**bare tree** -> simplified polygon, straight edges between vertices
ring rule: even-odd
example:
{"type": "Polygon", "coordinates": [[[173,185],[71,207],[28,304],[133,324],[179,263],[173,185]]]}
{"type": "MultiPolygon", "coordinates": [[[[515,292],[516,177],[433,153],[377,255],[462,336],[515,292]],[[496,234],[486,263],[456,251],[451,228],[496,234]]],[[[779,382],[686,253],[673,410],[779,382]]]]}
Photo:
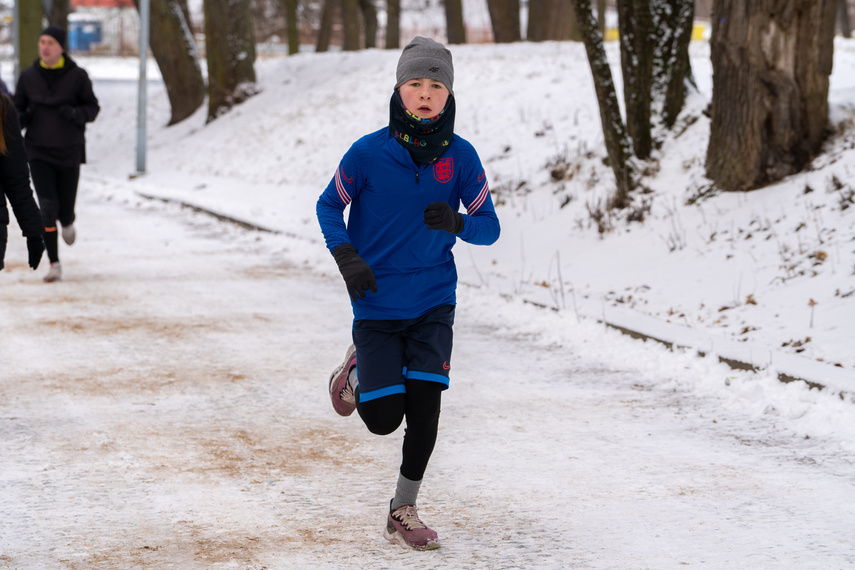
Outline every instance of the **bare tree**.
{"type": "Polygon", "coordinates": [[[601,34],[605,36],[606,24],[605,18],[606,6],[606,0],[596,0],[597,4],[597,14],[598,28],[601,34]]]}
{"type": "Polygon", "coordinates": [[[258,92],[254,68],[255,56],[255,44],[250,12],[249,0],[204,0],[204,6],[209,103],[208,112],[208,122],[258,92]]]}
{"type": "Polygon", "coordinates": [[[622,120],[617,95],[603,44],[603,37],[599,30],[597,20],[592,13],[590,0],[574,0],[573,4],[577,21],[581,31],[593,77],[600,113],[601,121],[609,162],[615,176],[617,189],[608,204],[608,208],[623,208],[631,203],[630,193],[638,186],[637,172],[632,155],[631,143],[622,120]]]}
{"type": "Polygon", "coordinates": [[[445,6],[446,25],[448,44],[466,44],[465,26],[463,15],[462,0],[445,0],[444,4],[445,6]]]}
{"type": "Polygon", "coordinates": [[[18,22],[16,22],[20,49],[19,54],[18,66],[19,70],[23,70],[33,64],[38,55],[38,39],[42,29],[42,20],[43,14],[41,2],[21,2],[18,6],[18,22]]]}
{"type": "Polygon", "coordinates": [[[297,16],[298,0],[279,0],[283,3],[282,7],[285,13],[286,23],[286,33],[289,55],[293,55],[299,53],[299,36],[297,16]]]}
{"type": "Polygon", "coordinates": [[[694,0],[617,0],[624,95],[627,129],[633,144],[634,155],[641,159],[649,159],[656,143],[652,134],[652,126],[659,121],[668,129],[673,126],[685,102],[686,83],[692,81],[688,50],[694,17],[694,0]]]}
{"type": "Polygon", "coordinates": [[[49,25],[53,25],[58,26],[64,29],[68,29],[68,16],[70,9],[69,0],[52,0],[50,3],[50,9],[46,11],[49,25]]]}
{"type": "Polygon", "coordinates": [[[528,23],[528,28],[526,37],[528,41],[581,41],[581,34],[575,21],[575,14],[570,5],[573,0],[529,0],[528,23]]]}
{"type": "Polygon", "coordinates": [[[324,0],[321,12],[321,18],[316,46],[316,53],[324,52],[328,51],[331,40],[333,24],[337,13],[340,9],[341,4],[341,0],[324,0]]]}
{"type": "Polygon", "coordinates": [[[378,28],[378,22],[377,11],[372,0],[359,0],[359,5],[362,16],[362,20],[364,25],[364,47],[368,49],[376,47],[376,40],[378,28]]]}
{"type": "Polygon", "coordinates": [[[852,34],[852,29],[849,14],[848,0],[837,0],[838,10],[838,26],[844,38],[851,38],[852,34]]]}
{"type": "Polygon", "coordinates": [[[188,0],[177,0],[177,2],[180,7],[185,21],[190,29],[192,34],[193,27],[188,4],[188,0]]]}
{"type": "Polygon", "coordinates": [[[649,159],[652,148],[651,125],[651,104],[653,77],[653,53],[654,41],[650,0],[617,0],[622,74],[624,81],[623,89],[626,114],[627,131],[632,141],[635,155],[641,159],[649,159]]]}
{"type": "Polygon", "coordinates": [[[360,0],[341,0],[341,17],[343,25],[344,38],[342,47],[343,51],[356,51],[360,49],[359,1],[360,0]]]}
{"type": "Polygon", "coordinates": [[[667,129],[672,128],[685,103],[687,84],[694,84],[689,56],[689,48],[694,20],[695,8],[693,0],[654,0],[652,12],[652,30],[659,30],[655,35],[655,43],[653,65],[653,99],[654,105],[653,116],[658,116],[667,129]]]}
{"type": "MultiPolygon", "coordinates": [[[[180,0],[152,0],[150,6],[150,47],[160,70],[171,106],[171,114],[168,125],[173,125],[189,117],[202,105],[205,95],[205,85],[197,53],[196,44],[191,31],[189,22],[186,18],[186,1],[183,7],[180,0]]],[[[139,10],[139,0],[134,0],[139,10]]]]}
{"type": "Polygon", "coordinates": [[[832,68],[836,0],[717,0],[713,7],[711,50],[713,70],[713,92],[711,112],[711,128],[706,161],[707,176],[723,190],[738,191],[754,189],[803,169],[821,144],[827,124],[829,79],[832,68]]]}
{"type": "Polygon", "coordinates": [[[520,0],[487,0],[488,11],[490,16],[495,43],[509,43],[521,40],[520,21],[520,0]]]}
{"type": "Polygon", "coordinates": [[[400,0],[387,0],[387,13],[386,40],[385,49],[395,49],[400,47],[400,0]]]}
{"type": "Polygon", "coordinates": [[[267,42],[274,38],[278,38],[281,35],[285,25],[284,18],[284,13],[282,9],[282,3],[275,0],[250,0],[250,11],[254,35],[257,42],[267,42]]]}

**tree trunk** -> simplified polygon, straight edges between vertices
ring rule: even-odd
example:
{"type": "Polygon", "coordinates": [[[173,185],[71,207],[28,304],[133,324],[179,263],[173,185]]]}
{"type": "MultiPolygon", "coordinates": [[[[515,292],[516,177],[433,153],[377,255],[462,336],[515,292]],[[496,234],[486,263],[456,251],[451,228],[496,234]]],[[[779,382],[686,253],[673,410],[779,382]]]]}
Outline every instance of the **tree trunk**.
{"type": "Polygon", "coordinates": [[[48,24],[58,26],[64,29],[68,30],[68,16],[70,9],[69,4],[69,0],[53,0],[48,15],[48,24]]]}
{"type": "Polygon", "coordinates": [[[590,0],[574,0],[573,5],[586,50],[593,77],[600,113],[605,142],[610,165],[615,175],[617,189],[608,206],[610,208],[623,208],[630,204],[630,193],[637,187],[636,172],[632,156],[631,143],[623,124],[616,92],[603,44],[603,37],[598,28],[598,23],[591,10],[590,0]]]}
{"type": "Polygon", "coordinates": [[[828,119],[828,90],[832,63],[836,0],[717,0],[713,7],[711,50],[713,73],[713,88],[711,126],[706,162],[707,176],[725,191],[742,191],[757,188],[804,169],[822,142],[828,119]]]}
{"type": "Polygon", "coordinates": [[[445,7],[447,38],[449,44],[466,44],[465,28],[463,15],[462,0],[444,0],[445,7]]]}
{"type": "Polygon", "coordinates": [[[555,24],[555,30],[553,36],[556,41],[581,41],[582,37],[581,32],[577,23],[574,11],[572,9],[571,4],[573,0],[557,0],[558,7],[553,20],[555,24]]]}
{"type": "Polygon", "coordinates": [[[298,0],[282,0],[286,19],[286,33],[289,55],[293,55],[299,53],[299,46],[298,15],[298,0]]]}
{"type": "Polygon", "coordinates": [[[516,42],[521,40],[520,22],[520,0],[487,0],[488,9],[490,17],[495,43],[507,43],[516,42]]]}
{"type": "Polygon", "coordinates": [[[360,9],[363,17],[365,45],[365,49],[375,48],[377,43],[376,41],[378,25],[377,11],[372,0],[359,0],[360,9]]]}
{"type": "Polygon", "coordinates": [[[606,0],[597,0],[597,16],[598,28],[601,34],[601,35],[605,36],[606,26],[605,16],[606,8],[606,0]]]}
{"type": "Polygon", "coordinates": [[[627,131],[632,141],[635,156],[643,160],[649,159],[652,149],[651,124],[651,96],[653,80],[653,47],[655,39],[650,6],[650,0],[618,0],[619,34],[624,97],[626,112],[627,131]]]}
{"type": "Polygon", "coordinates": [[[208,112],[208,123],[233,106],[242,102],[258,92],[254,64],[256,55],[249,0],[204,0],[204,6],[209,103],[208,112]]]}
{"type": "Polygon", "coordinates": [[[552,0],[529,0],[528,21],[528,27],[526,36],[526,40],[532,42],[546,41],[548,38],[549,16],[552,0]]]}
{"type": "Polygon", "coordinates": [[[694,0],[656,0],[653,6],[653,30],[659,30],[653,63],[653,88],[654,116],[659,116],[667,129],[672,128],[685,102],[687,82],[693,84],[689,54],[689,47],[694,19],[694,0]]]}
{"type": "Polygon", "coordinates": [[[360,49],[360,33],[359,10],[359,0],[341,0],[341,17],[343,25],[343,42],[342,51],[356,51],[360,49]]]}
{"type": "Polygon", "coordinates": [[[400,0],[387,0],[387,15],[386,38],[385,49],[396,49],[400,47],[400,0]]]}
{"type": "Polygon", "coordinates": [[[328,51],[330,45],[334,20],[337,12],[340,6],[341,0],[324,0],[322,9],[321,18],[317,41],[316,50],[318,53],[328,51]]]}
{"type": "Polygon", "coordinates": [[[39,57],[38,50],[38,39],[43,28],[42,23],[43,12],[41,2],[20,2],[18,6],[19,12],[19,20],[16,24],[19,41],[19,52],[18,69],[22,70],[32,65],[35,59],[39,57]]]}
{"type": "Polygon", "coordinates": [[[843,37],[849,39],[852,35],[852,31],[851,22],[849,17],[848,0],[837,0],[838,8],[838,27],[840,30],[843,37]]]}
{"type": "Polygon", "coordinates": [[[581,41],[581,35],[575,20],[575,15],[571,5],[572,0],[529,0],[527,41],[581,41]]]}
{"type": "Polygon", "coordinates": [[[193,29],[192,22],[187,0],[176,0],[176,1],[180,8],[184,18],[184,20],[191,31],[191,37],[193,29]]]}
{"type": "MultiPolygon", "coordinates": [[[[202,105],[205,95],[205,85],[197,53],[195,42],[183,9],[178,0],[152,0],[150,6],[150,47],[160,70],[171,106],[171,115],[168,125],[173,125],[189,117],[202,105]]],[[[134,1],[139,10],[139,0],[134,1]]]]}

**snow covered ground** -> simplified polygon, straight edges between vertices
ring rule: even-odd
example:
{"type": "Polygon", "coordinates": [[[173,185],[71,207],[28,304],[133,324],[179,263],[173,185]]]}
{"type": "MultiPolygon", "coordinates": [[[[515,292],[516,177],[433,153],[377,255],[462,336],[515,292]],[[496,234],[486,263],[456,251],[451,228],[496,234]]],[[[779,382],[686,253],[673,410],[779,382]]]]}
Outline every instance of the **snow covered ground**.
{"type": "Polygon", "coordinates": [[[611,188],[590,76],[581,45],[559,43],[455,47],[458,132],[475,144],[487,168],[503,228],[502,240],[491,248],[456,247],[461,279],[452,389],[446,393],[439,441],[420,499],[425,520],[440,532],[442,550],[416,554],[389,546],[378,536],[399,461],[400,434],[382,439],[369,435],[356,418],[341,419],[331,411],[323,384],[348,344],[350,308],[314,218],[314,203],[351,141],[385,123],[397,53],[381,51],[300,56],[258,63],[261,94],[206,127],[203,111],[179,125],[165,129],[168,107],[162,85],[151,83],[147,174],[130,179],[135,167],[135,61],[80,59],[93,76],[103,111],[88,131],[90,164],[83,167],[77,245],[61,248],[66,279],[50,286],[26,268],[24,243],[12,227],[6,269],[0,275],[0,363],[0,568],[187,567],[210,568],[391,568],[406,564],[448,568],[843,568],[855,565],[855,416],[853,412],[855,219],[847,201],[852,188],[855,46],[837,43],[831,100],[834,135],[813,169],[763,191],[685,201],[704,192],[703,165],[710,69],[705,44],[692,45],[699,91],[690,102],[681,136],[666,140],[654,178],[651,213],[642,225],[616,220],[602,237],[587,214],[611,188]],[[598,322],[604,319],[693,347],[682,351],[633,340],[598,322]],[[742,347],[761,372],[738,372],[695,351],[726,355],[742,347]],[[251,231],[143,194],[188,203],[281,233],[251,231]],[[822,391],[777,381],[778,370],[795,370],[829,387],[822,391]],[[554,182],[546,165],[561,163],[575,176],[554,182]]]}

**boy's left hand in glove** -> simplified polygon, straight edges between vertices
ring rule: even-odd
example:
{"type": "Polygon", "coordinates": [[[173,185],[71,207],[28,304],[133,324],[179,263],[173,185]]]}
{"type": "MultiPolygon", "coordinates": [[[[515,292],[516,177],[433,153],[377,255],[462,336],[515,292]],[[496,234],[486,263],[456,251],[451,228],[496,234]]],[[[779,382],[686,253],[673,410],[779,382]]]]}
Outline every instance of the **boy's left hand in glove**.
{"type": "Polygon", "coordinates": [[[458,212],[454,211],[448,203],[444,202],[435,202],[428,205],[424,211],[424,223],[428,229],[435,230],[443,230],[449,233],[458,234],[462,232],[464,228],[464,220],[462,215],[458,212]]]}
{"type": "Polygon", "coordinates": [[[377,292],[377,283],[372,269],[358,254],[356,249],[349,243],[342,243],[333,249],[332,254],[346,283],[347,289],[352,301],[356,302],[358,298],[366,298],[366,291],[377,292]]]}

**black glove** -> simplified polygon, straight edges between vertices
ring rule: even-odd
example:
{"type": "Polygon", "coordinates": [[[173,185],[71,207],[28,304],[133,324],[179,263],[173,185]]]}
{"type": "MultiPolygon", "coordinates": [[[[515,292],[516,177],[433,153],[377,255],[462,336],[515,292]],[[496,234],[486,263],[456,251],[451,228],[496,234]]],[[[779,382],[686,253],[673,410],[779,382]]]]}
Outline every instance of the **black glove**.
{"type": "Polygon", "coordinates": [[[357,302],[357,295],[361,298],[365,298],[365,292],[369,290],[373,293],[377,293],[377,286],[374,274],[369,265],[357,254],[357,250],[349,243],[343,243],[334,248],[332,254],[346,283],[348,293],[353,301],[357,302]]]}
{"type": "Polygon", "coordinates": [[[27,245],[29,256],[29,265],[34,271],[38,268],[42,255],[45,249],[43,238],[40,236],[27,237],[27,245]]]}
{"type": "Polygon", "coordinates": [[[28,111],[22,111],[18,113],[18,117],[20,125],[22,129],[27,128],[31,121],[31,113],[28,111]]]}
{"type": "Polygon", "coordinates": [[[82,116],[79,110],[75,107],[71,105],[62,105],[59,110],[60,116],[67,120],[79,125],[86,122],[82,120],[82,116]]]}
{"type": "Polygon", "coordinates": [[[458,234],[464,230],[464,221],[463,217],[459,212],[455,212],[447,202],[434,202],[427,206],[424,211],[424,222],[429,230],[442,230],[454,234],[458,234]]]}

